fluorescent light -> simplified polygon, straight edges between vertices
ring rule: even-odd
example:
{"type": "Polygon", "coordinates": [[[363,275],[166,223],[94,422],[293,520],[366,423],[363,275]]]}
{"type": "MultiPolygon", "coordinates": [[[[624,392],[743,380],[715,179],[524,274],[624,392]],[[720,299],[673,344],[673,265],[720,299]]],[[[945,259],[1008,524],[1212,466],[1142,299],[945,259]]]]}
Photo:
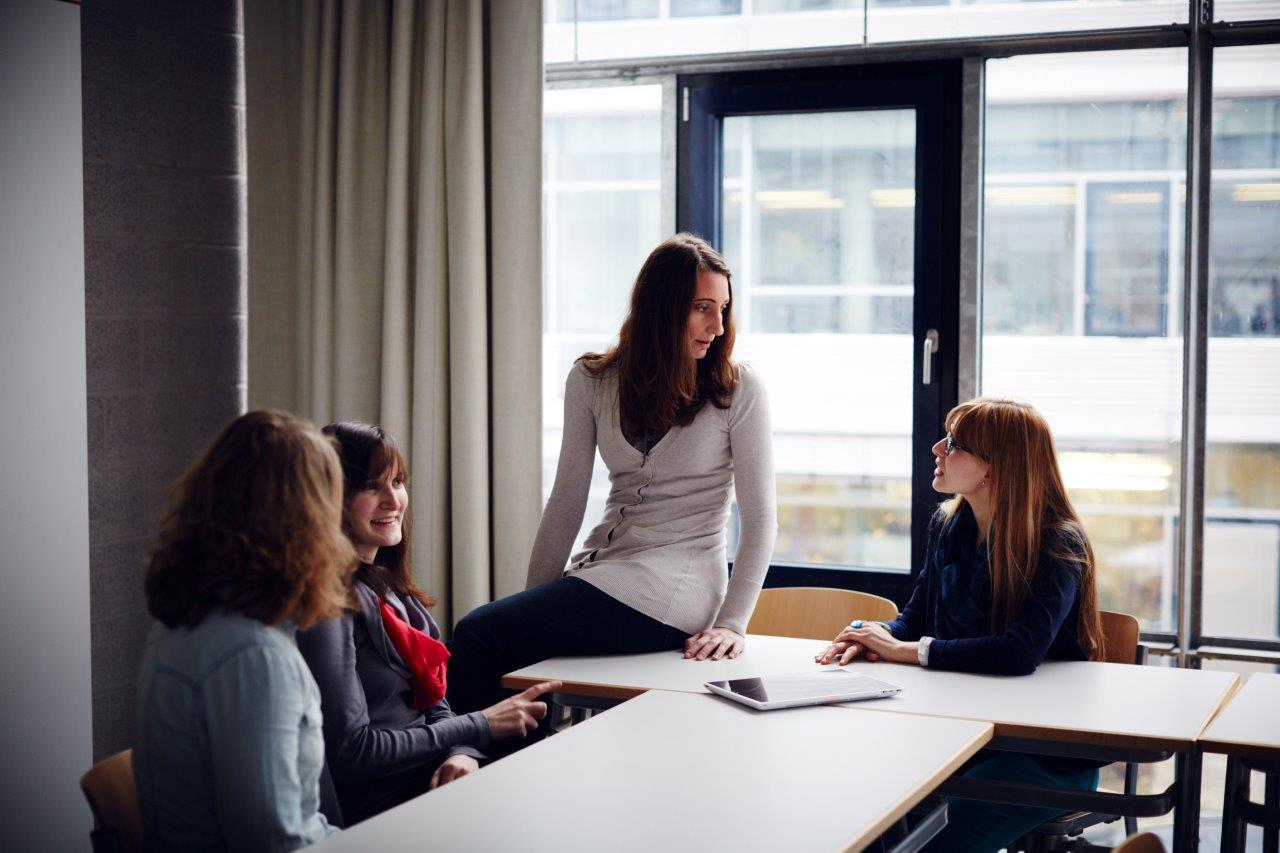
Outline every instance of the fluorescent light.
{"type": "Polygon", "coordinates": [[[1107,203],[1123,205],[1156,204],[1162,202],[1162,194],[1158,192],[1108,192],[1104,194],[1107,203]]]}
{"type": "Polygon", "coordinates": [[[1069,489],[1080,490],[1157,492],[1168,490],[1173,467],[1167,462],[1145,458],[1138,454],[1069,452],[1060,453],[1060,462],[1064,480],[1069,489]]]}
{"type": "Polygon", "coordinates": [[[915,192],[913,188],[884,188],[870,190],[870,196],[873,206],[879,208],[912,208],[915,204],[915,192]]]}
{"type": "Polygon", "coordinates": [[[845,199],[833,196],[828,190],[772,190],[755,192],[755,198],[761,207],[771,209],[839,209],[845,207],[845,199]]]}
{"type": "Polygon", "coordinates": [[[1234,185],[1232,193],[1232,201],[1239,202],[1280,201],[1280,183],[1242,183],[1234,185]]]}

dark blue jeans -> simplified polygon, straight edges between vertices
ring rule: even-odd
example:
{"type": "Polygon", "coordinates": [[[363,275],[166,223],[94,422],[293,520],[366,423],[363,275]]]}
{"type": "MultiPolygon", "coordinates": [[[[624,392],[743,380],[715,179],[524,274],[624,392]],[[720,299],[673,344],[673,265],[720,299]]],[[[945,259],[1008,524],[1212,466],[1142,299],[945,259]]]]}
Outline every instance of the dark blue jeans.
{"type": "MultiPolygon", "coordinates": [[[[552,657],[565,656],[635,654],[682,648],[689,634],[647,616],[622,603],[583,580],[570,577],[559,579],[476,608],[459,622],[448,645],[452,656],[448,663],[448,702],[457,715],[482,710],[510,694],[499,685],[502,677],[509,672],[552,657]]],[[[494,753],[507,751],[500,747],[494,753]]]]}
{"type": "MultiPolygon", "coordinates": [[[[1032,807],[953,798],[948,803],[948,823],[925,848],[926,853],[994,853],[1042,823],[1064,813],[1061,809],[1032,807]]],[[[1072,770],[1055,768],[1054,764],[1065,764],[1071,762],[1040,760],[1033,756],[996,752],[992,757],[977,762],[962,773],[965,777],[1019,782],[1084,791],[1096,790],[1099,783],[1099,769],[1093,768],[1072,770]]]]}

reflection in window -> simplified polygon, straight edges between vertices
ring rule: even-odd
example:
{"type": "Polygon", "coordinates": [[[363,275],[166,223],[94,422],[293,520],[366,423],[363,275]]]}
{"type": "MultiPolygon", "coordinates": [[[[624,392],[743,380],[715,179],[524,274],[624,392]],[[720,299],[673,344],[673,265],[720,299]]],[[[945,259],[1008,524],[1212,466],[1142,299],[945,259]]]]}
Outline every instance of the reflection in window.
{"type": "Polygon", "coordinates": [[[742,0],[670,0],[670,13],[672,17],[710,16],[739,15],[742,11],[742,0]]]}
{"type": "Polygon", "coordinates": [[[607,21],[634,19],[657,18],[659,10],[659,0],[555,0],[554,9],[554,21],[571,22],[576,20],[580,22],[607,21]]]}
{"type": "Polygon", "coordinates": [[[1211,285],[1210,331],[1212,335],[1222,337],[1266,336],[1280,337],[1280,230],[1280,167],[1273,167],[1271,179],[1214,180],[1212,194],[1210,267],[1211,285]]]}
{"type": "Polygon", "coordinates": [[[987,187],[984,225],[986,248],[984,291],[985,321],[987,332],[1026,334],[1072,334],[1073,324],[1076,195],[1074,185],[1030,186],[1003,185],[987,187]]]}
{"type": "Polygon", "coordinates": [[[1133,336],[1161,336],[1166,328],[1169,223],[1168,218],[1167,183],[1124,183],[1094,182],[1088,186],[1086,237],[1086,295],[1085,320],[1087,334],[1133,336]]]}

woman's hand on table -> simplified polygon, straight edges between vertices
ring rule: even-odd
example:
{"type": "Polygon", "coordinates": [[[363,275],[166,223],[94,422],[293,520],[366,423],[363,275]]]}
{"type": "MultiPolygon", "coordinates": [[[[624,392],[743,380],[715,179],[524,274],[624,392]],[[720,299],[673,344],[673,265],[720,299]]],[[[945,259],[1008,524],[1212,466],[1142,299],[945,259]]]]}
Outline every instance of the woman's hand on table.
{"type": "Polygon", "coordinates": [[[843,666],[860,655],[870,662],[880,660],[903,663],[917,663],[916,643],[900,641],[893,637],[882,622],[859,621],[842,630],[827,648],[815,656],[815,662],[822,664],[837,663],[843,666]]]}
{"type": "Polygon", "coordinates": [[[523,737],[536,728],[538,724],[547,714],[547,703],[537,700],[540,695],[560,689],[564,683],[560,681],[546,681],[534,685],[486,709],[481,712],[489,724],[491,737],[496,739],[516,735],[523,737]]]}
{"type": "Polygon", "coordinates": [[[727,628],[717,627],[693,635],[686,640],[683,658],[687,659],[706,660],[719,660],[723,657],[733,659],[740,655],[745,647],[745,637],[727,628]]]}
{"type": "Polygon", "coordinates": [[[916,642],[904,642],[893,637],[881,622],[863,622],[857,627],[851,625],[842,631],[824,651],[814,658],[817,663],[826,664],[834,661],[843,666],[860,655],[869,661],[883,660],[900,663],[918,663],[916,642]]]}
{"type": "Polygon", "coordinates": [[[480,768],[478,762],[474,757],[458,754],[449,757],[439,766],[430,779],[428,790],[433,790],[440,786],[474,772],[480,768]]]}

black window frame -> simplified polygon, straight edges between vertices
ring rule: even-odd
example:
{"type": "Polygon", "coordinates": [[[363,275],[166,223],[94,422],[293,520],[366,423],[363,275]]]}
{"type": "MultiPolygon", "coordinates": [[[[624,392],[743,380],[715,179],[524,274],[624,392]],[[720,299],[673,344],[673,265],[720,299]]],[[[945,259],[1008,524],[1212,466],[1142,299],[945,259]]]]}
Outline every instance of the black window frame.
{"type": "Polygon", "coordinates": [[[931,488],[933,464],[928,448],[942,435],[945,415],[957,402],[959,375],[962,126],[961,121],[963,60],[846,65],[677,75],[676,194],[678,230],[696,232],[721,248],[722,127],[725,116],[910,108],[916,112],[915,226],[913,339],[912,503],[910,571],[857,566],[839,566],[772,562],[764,586],[825,586],[859,590],[887,597],[904,606],[923,564],[929,520],[941,496],[931,488]],[[933,384],[924,387],[922,343],[929,328],[939,331],[939,349],[933,360],[933,384]]]}

